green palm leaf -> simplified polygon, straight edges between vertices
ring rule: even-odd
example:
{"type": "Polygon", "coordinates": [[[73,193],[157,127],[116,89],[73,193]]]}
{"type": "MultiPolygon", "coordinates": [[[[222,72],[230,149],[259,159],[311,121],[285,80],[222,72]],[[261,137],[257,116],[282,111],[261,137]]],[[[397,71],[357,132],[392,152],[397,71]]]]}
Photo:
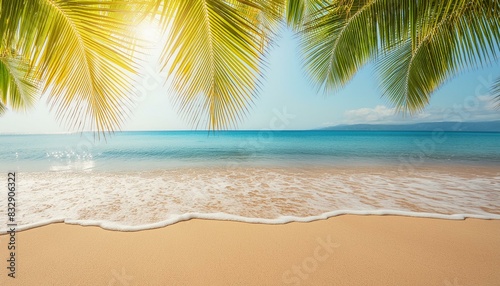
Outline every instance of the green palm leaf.
{"type": "Polygon", "coordinates": [[[236,9],[243,13],[245,18],[251,22],[254,27],[258,30],[261,38],[261,50],[265,50],[273,41],[278,36],[278,32],[281,27],[282,21],[282,16],[284,12],[286,0],[255,0],[253,1],[234,1],[236,9]]]}
{"type": "Polygon", "coordinates": [[[384,0],[340,0],[324,6],[316,6],[316,11],[311,11],[307,21],[301,30],[301,43],[304,53],[305,64],[314,82],[327,91],[333,91],[346,85],[361,67],[371,60],[377,57],[381,51],[381,47],[393,47],[402,44],[402,40],[408,37],[409,15],[396,11],[407,9],[409,5],[407,1],[384,0]],[[385,30],[381,30],[378,23],[384,23],[385,30]]]}
{"type": "Polygon", "coordinates": [[[130,1],[122,0],[97,1],[93,0],[1,0],[1,23],[2,47],[13,49],[25,59],[30,60],[30,66],[38,71],[39,79],[43,84],[42,92],[47,92],[49,105],[55,109],[57,118],[62,119],[72,127],[104,131],[115,129],[124,119],[131,106],[131,95],[129,91],[134,79],[133,75],[137,68],[132,52],[134,41],[129,31],[134,23],[129,24],[125,21],[134,18],[128,7],[130,1]]]}
{"type": "Polygon", "coordinates": [[[412,41],[412,45],[405,45],[400,52],[395,52],[379,62],[378,69],[381,75],[382,88],[385,95],[403,111],[411,113],[423,109],[429,102],[431,94],[441,85],[458,73],[470,69],[494,63],[497,58],[497,51],[500,40],[498,32],[500,28],[500,22],[487,14],[487,8],[481,3],[469,3],[466,5],[453,7],[445,13],[438,12],[436,18],[440,19],[439,23],[423,32],[422,36],[412,41]]]}
{"type": "Polygon", "coordinates": [[[32,106],[38,93],[38,87],[36,79],[29,74],[29,65],[24,61],[6,53],[0,53],[0,115],[3,114],[8,106],[16,110],[24,110],[27,108],[32,106]]]}
{"type": "Polygon", "coordinates": [[[286,8],[285,17],[288,25],[296,30],[300,30],[303,24],[308,21],[308,17],[313,14],[314,11],[317,11],[327,6],[329,2],[322,0],[288,0],[286,4],[286,8]]]}
{"type": "Polygon", "coordinates": [[[339,0],[314,12],[302,30],[302,45],[305,51],[305,62],[312,77],[319,86],[329,91],[345,86],[362,66],[373,60],[378,63],[377,68],[381,75],[381,84],[385,95],[403,111],[414,112],[420,110],[428,103],[432,92],[458,72],[490,64],[496,61],[500,40],[499,33],[500,5],[498,1],[477,0],[473,1],[435,1],[431,0],[417,1],[373,0],[339,0]]]}
{"type": "Polygon", "coordinates": [[[227,128],[240,119],[245,112],[259,88],[259,81],[264,61],[264,51],[268,38],[270,25],[263,25],[259,18],[265,17],[269,23],[279,20],[279,11],[273,11],[281,6],[265,1],[196,0],[190,1],[177,1],[163,0],[161,15],[165,30],[170,30],[162,57],[163,68],[173,79],[172,89],[176,96],[175,101],[184,115],[197,124],[206,124],[208,128],[219,129],[227,128]]]}

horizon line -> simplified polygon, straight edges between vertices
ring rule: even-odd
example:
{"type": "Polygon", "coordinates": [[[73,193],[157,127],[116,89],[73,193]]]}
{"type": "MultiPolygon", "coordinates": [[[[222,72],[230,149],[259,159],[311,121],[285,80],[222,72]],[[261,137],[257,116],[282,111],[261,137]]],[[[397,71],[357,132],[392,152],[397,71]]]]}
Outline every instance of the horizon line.
{"type": "MultiPolygon", "coordinates": [[[[79,131],[55,132],[45,132],[47,133],[39,132],[0,132],[0,136],[3,135],[67,135],[74,134],[93,133],[98,134],[102,133],[106,134],[110,134],[128,132],[207,132],[211,133],[226,132],[251,132],[272,131],[276,132],[285,131],[387,131],[403,132],[408,131],[416,132],[423,131],[430,131],[428,130],[327,130],[327,128],[341,127],[361,125],[380,126],[385,126],[389,125],[394,126],[401,126],[431,123],[485,123],[500,122],[500,120],[490,120],[488,121],[429,121],[409,123],[343,123],[308,129],[224,129],[220,130],[206,129],[185,129],[141,130],[126,130],[104,131],[93,131],[89,130],[79,131]]],[[[457,130],[446,131],[447,132],[488,132],[497,133],[500,131],[479,131],[469,130],[465,131],[457,130]]]]}

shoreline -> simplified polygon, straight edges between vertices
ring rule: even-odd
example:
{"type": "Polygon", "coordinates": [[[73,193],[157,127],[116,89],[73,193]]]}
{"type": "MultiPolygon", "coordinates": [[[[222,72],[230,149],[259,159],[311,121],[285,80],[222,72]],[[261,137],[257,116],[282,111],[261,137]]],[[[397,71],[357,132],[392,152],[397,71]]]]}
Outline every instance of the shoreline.
{"type": "MultiPolygon", "coordinates": [[[[137,232],[158,229],[170,226],[192,220],[218,221],[264,225],[283,225],[293,223],[307,223],[335,218],[343,216],[387,216],[430,219],[448,220],[457,221],[469,219],[486,220],[500,220],[500,214],[488,214],[491,216],[485,216],[474,214],[448,214],[409,212],[393,210],[372,210],[368,211],[346,210],[341,210],[324,213],[316,216],[306,217],[285,217],[273,219],[251,218],[222,213],[205,214],[191,213],[180,215],[178,218],[146,225],[133,226],[121,225],[116,226],[114,222],[110,221],[80,221],[72,219],[56,219],[35,223],[31,225],[16,227],[17,233],[51,225],[56,224],[72,225],[86,227],[97,227],[107,231],[128,232],[137,232]]],[[[0,231],[0,235],[6,235],[7,229],[0,231]]]]}
{"type": "MultiPolygon", "coordinates": [[[[497,285],[500,275],[496,267],[500,262],[500,220],[484,220],[478,219],[450,220],[383,215],[378,216],[343,215],[306,223],[296,222],[277,225],[256,224],[228,221],[193,219],[160,228],[133,232],[122,232],[105,230],[94,226],[83,226],[58,223],[42,226],[17,233],[17,249],[18,267],[17,278],[9,280],[5,272],[0,275],[2,285],[234,285],[459,285],[497,285]]],[[[0,235],[0,258],[4,259],[7,255],[5,235],[0,235]]]]}
{"type": "Polygon", "coordinates": [[[132,167],[125,167],[122,163],[130,163],[121,161],[115,162],[111,160],[103,165],[104,163],[94,159],[66,162],[62,160],[64,164],[39,167],[18,166],[11,170],[3,170],[8,171],[15,170],[19,173],[32,174],[54,174],[58,173],[73,174],[107,174],[111,175],[130,174],[161,174],[166,172],[185,171],[198,171],[213,170],[217,171],[258,169],[265,170],[312,171],[333,170],[341,172],[363,172],[384,169],[391,172],[397,172],[402,174],[424,172],[453,173],[467,175],[472,171],[472,175],[487,174],[499,175],[498,167],[500,162],[488,162],[464,160],[459,159],[448,161],[435,160],[427,157],[415,158],[410,156],[394,160],[375,159],[361,160],[343,158],[336,162],[325,160],[318,160],[311,163],[305,163],[299,160],[280,161],[258,160],[253,162],[236,160],[223,160],[211,162],[211,166],[201,162],[174,161],[169,165],[161,165],[162,161],[138,162],[132,167]],[[90,167],[82,168],[87,163],[90,167]]]}
{"type": "MultiPolygon", "coordinates": [[[[19,230],[55,222],[75,223],[85,225],[99,225],[107,229],[127,231],[135,231],[146,228],[156,228],[193,218],[226,220],[273,224],[280,224],[293,221],[310,221],[344,214],[383,215],[395,215],[457,219],[468,217],[484,219],[500,219],[500,203],[497,191],[500,187],[500,172],[492,168],[471,169],[459,167],[452,169],[419,169],[418,174],[400,174],[397,169],[377,168],[292,168],[284,169],[268,168],[213,169],[177,170],[156,172],[114,173],[55,173],[48,175],[44,173],[17,173],[16,181],[19,191],[16,195],[16,201],[24,207],[16,219],[19,230]]],[[[1,209],[0,216],[7,217],[6,209],[1,209]]],[[[6,233],[5,225],[0,227],[0,233],[6,233]]]]}

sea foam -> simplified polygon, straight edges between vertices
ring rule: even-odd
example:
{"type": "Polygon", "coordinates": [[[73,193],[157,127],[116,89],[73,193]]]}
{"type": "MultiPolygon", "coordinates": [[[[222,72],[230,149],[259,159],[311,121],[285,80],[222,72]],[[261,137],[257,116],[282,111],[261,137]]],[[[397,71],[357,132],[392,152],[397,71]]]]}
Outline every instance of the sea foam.
{"type": "MultiPolygon", "coordinates": [[[[140,172],[45,172],[17,173],[16,218],[19,231],[56,222],[64,222],[70,224],[93,225],[112,230],[133,231],[161,227],[194,218],[238,221],[252,223],[279,224],[296,221],[307,222],[344,214],[369,215],[398,215],[447,219],[463,219],[467,217],[486,219],[500,219],[500,173],[492,168],[481,170],[459,170],[451,168],[420,169],[411,173],[406,173],[394,168],[350,168],[188,168],[171,170],[140,172]]],[[[0,216],[6,217],[5,209],[1,208],[0,216]]],[[[0,232],[5,233],[8,229],[2,228],[0,232]]]]}

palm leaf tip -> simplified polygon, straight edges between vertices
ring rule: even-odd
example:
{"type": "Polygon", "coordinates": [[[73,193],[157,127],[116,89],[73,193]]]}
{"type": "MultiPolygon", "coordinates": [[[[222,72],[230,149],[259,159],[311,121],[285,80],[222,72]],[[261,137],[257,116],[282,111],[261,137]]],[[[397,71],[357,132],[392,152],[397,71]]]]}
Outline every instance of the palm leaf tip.
{"type": "Polygon", "coordinates": [[[39,82],[34,78],[28,63],[20,58],[9,53],[1,53],[0,58],[0,114],[4,113],[7,109],[9,107],[16,111],[25,110],[33,106],[39,92],[39,82]]]}
{"type": "Polygon", "coordinates": [[[163,0],[163,6],[162,21],[170,31],[162,56],[163,67],[172,79],[172,88],[175,93],[175,102],[180,107],[181,113],[186,114],[194,123],[207,122],[209,129],[225,129],[238,121],[247,110],[248,106],[257,93],[264,60],[263,40],[269,35],[268,27],[260,25],[258,19],[265,16],[259,1],[254,2],[221,0],[173,1],[163,0]]]}
{"type": "Polygon", "coordinates": [[[318,87],[328,92],[333,92],[345,86],[354,77],[355,73],[375,56],[379,47],[378,28],[373,22],[373,12],[370,8],[373,1],[359,1],[366,4],[359,3],[355,5],[351,4],[358,1],[344,1],[331,4],[323,4],[314,6],[315,8],[307,18],[300,33],[305,65],[311,77],[318,87]]]}
{"type": "Polygon", "coordinates": [[[381,76],[381,85],[385,95],[402,111],[413,113],[422,110],[429,102],[430,97],[435,90],[459,72],[495,63],[498,58],[500,38],[500,1],[421,1],[341,0],[335,1],[310,13],[301,31],[305,62],[311,77],[319,87],[329,91],[341,88],[350,81],[355,73],[368,62],[375,61],[381,76]]]}
{"type": "Polygon", "coordinates": [[[492,95],[494,98],[495,107],[498,109],[500,109],[500,76],[494,83],[491,89],[492,95]]]}

